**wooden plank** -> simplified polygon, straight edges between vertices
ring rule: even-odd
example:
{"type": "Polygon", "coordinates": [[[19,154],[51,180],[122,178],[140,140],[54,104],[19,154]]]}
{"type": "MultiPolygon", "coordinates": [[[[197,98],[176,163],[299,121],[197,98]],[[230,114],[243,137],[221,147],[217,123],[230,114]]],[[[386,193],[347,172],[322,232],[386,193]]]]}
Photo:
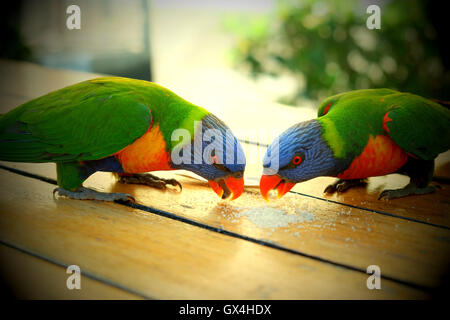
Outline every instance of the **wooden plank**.
{"type": "Polygon", "coordinates": [[[69,290],[66,285],[67,278],[71,275],[66,273],[66,268],[44,260],[10,247],[0,244],[0,258],[2,262],[0,269],[0,273],[4,281],[10,290],[12,295],[19,299],[36,299],[43,300],[66,299],[84,299],[120,300],[143,299],[139,296],[96,280],[90,278],[81,273],[81,289],[75,289],[69,290]]]}
{"type": "Polygon", "coordinates": [[[53,185],[0,170],[0,181],[4,188],[0,196],[0,237],[3,242],[10,243],[64,264],[78,264],[81,270],[149,297],[165,299],[298,299],[381,298],[385,299],[400,298],[423,298],[428,296],[423,292],[388,280],[382,280],[382,290],[368,290],[366,286],[367,275],[278,250],[190,225],[185,223],[116,204],[90,201],[76,201],[52,197],[53,185]]]}
{"type": "Polygon", "coordinates": [[[409,181],[409,177],[398,175],[390,175],[381,177],[373,177],[368,179],[368,183],[366,187],[359,187],[350,189],[343,193],[327,195],[322,192],[326,186],[334,182],[337,179],[324,177],[296,185],[292,191],[301,193],[325,199],[378,211],[420,221],[424,223],[437,225],[450,228],[450,217],[447,212],[450,212],[450,186],[442,184],[440,190],[433,194],[412,196],[399,199],[383,200],[378,200],[379,193],[386,189],[398,189],[404,187],[409,181]]]}
{"type": "MultiPolygon", "coordinates": [[[[96,173],[85,182],[85,186],[108,192],[126,192],[132,194],[138,203],[170,212],[195,221],[250,237],[274,243],[293,250],[355,267],[364,270],[370,265],[375,264],[381,267],[384,275],[430,287],[439,286],[442,276],[446,273],[450,248],[448,240],[450,235],[449,230],[439,228],[387,216],[354,208],[348,208],[341,205],[291,194],[286,195],[282,201],[275,201],[268,204],[261,198],[257,190],[250,188],[239,198],[232,202],[219,200],[206,183],[181,176],[176,177],[183,185],[183,191],[179,193],[170,190],[165,192],[144,186],[136,185],[124,185],[116,182],[110,173],[96,173]],[[250,208],[266,208],[269,207],[279,209],[289,214],[310,213],[315,221],[298,221],[285,227],[265,227],[258,224],[244,213],[250,208]]],[[[15,167],[54,178],[56,173],[52,164],[13,164],[15,167]]],[[[158,176],[173,177],[173,173],[159,172],[158,176]]]]}

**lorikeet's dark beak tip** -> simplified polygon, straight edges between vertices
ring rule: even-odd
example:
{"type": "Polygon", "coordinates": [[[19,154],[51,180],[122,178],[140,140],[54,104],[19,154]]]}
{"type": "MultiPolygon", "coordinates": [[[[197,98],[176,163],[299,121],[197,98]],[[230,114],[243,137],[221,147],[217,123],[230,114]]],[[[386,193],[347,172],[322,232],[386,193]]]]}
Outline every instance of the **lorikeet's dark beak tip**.
{"type": "Polygon", "coordinates": [[[244,181],[243,177],[239,177],[227,176],[229,177],[222,178],[215,180],[208,180],[210,187],[215,191],[217,195],[223,199],[228,199],[233,200],[239,197],[243,193],[244,187],[244,181]]]}
{"type": "Polygon", "coordinates": [[[272,175],[265,175],[263,174],[260,181],[260,192],[263,198],[267,201],[269,201],[269,192],[272,190],[277,190],[277,198],[281,198],[283,196],[289,191],[291,190],[295,183],[287,181],[288,180],[281,178],[278,174],[272,175]]]}

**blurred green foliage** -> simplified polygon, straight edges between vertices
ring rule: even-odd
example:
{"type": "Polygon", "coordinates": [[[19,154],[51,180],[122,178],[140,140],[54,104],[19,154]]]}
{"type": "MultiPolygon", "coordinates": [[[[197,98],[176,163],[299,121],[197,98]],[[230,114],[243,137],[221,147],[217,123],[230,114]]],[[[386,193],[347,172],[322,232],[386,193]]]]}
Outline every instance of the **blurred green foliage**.
{"type": "Polygon", "coordinates": [[[337,0],[317,1],[306,0],[302,1],[278,1],[274,12],[251,19],[235,16],[226,18],[226,27],[237,36],[237,43],[233,50],[234,61],[238,66],[243,67],[254,77],[265,75],[276,77],[287,75],[294,78],[297,86],[290,96],[280,97],[280,103],[297,104],[303,99],[319,100],[331,95],[350,90],[385,87],[419,94],[427,97],[442,98],[442,92],[449,92],[450,74],[446,71],[436,43],[437,33],[427,17],[424,5],[419,1],[374,1],[368,2],[352,0],[342,1],[337,0]],[[369,30],[366,26],[366,20],[371,15],[365,12],[369,4],[378,4],[381,9],[381,29],[369,30]]]}

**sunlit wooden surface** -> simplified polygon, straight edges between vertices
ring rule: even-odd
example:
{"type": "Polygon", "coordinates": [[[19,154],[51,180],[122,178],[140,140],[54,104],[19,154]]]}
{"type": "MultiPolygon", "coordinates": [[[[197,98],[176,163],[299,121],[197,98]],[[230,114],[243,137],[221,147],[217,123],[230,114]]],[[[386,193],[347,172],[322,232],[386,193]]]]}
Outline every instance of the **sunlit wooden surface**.
{"type": "MultiPolygon", "coordinates": [[[[448,270],[450,247],[450,186],[443,184],[439,193],[389,201],[376,200],[382,189],[402,187],[409,179],[398,175],[370,178],[367,188],[356,188],[343,194],[327,196],[321,192],[334,178],[318,178],[298,185],[282,199],[267,202],[262,199],[256,186],[261,170],[260,162],[251,160],[246,169],[246,190],[240,198],[232,202],[220,200],[204,181],[187,176],[185,172],[157,172],[158,176],[175,177],[184,185],[181,193],[170,190],[164,192],[143,186],[118,184],[109,173],[97,173],[88,179],[84,185],[103,191],[130,192],[136,199],[136,205],[128,206],[122,204],[54,198],[52,194],[55,185],[45,178],[56,179],[55,164],[28,164],[0,162],[2,166],[18,170],[0,169],[0,241],[4,244],[0,249],[3,274],[12,279],[17,261],[33,264],[47,284],[40,291],[28,281],[10,281],[22,298],[84,298],[229,299],[313,299],[364,298],[373,299],[429,298],[433,289],[439,286],[448,270]],[[278,227],[264,227],[245,213],[251,208],[278,208],[289,214],[306,213],[312,218],[278,227]],[[63,266],[80,265],[86,284],[77,295],[64,288],[67,277],[63,266]],[[366,268],[370,265],[379,265],[382,276],[382,290],[368,290],[366,268]]],[[[72,83],[91,78],[96,75],[70,71],[50,70],[32,64],[2,61],[0,65],[0,112],[5,112],[25,101],[72,83]]],[[[251,125],[271,123],[274,133],[283,131],[290,124],[314,117],[314,111],[306,108],[292,108],[269,104],[258,106],[251,125]]],[[[254,106],[249,106],[247,118],[232,116],[240,110],[231,106],[211,111],[224,120],[238,136],[240,131],[244,133],[254,106]]],[[[438,157],[436,173],[449,177],[449,152],[438,157]]],[[[242,144],[246,152],[251,157],[264,154],[264,147],[242,144]]],[[[273,137],[260,135],[259,142],[268,144],[273,137]]]]}
{"type": "Polygon", "coordinates": [[[66,273],[66,268],[55,263],[44,260],[42,256],[37,257],[14,248],[9,247],[4,245],[0,245],[0,255],[2,262],[0,269],[5,282],[11,289],[10,295],[26,299],[97,299],[101,297],[103,299],[120,299],[125,300],[142,299],[143,297],[118,288],[104,281],[100,281],[88,276],[81,275],[81,290],[72,289],[68,290],[66,284],[69,274],[66,273]]]}

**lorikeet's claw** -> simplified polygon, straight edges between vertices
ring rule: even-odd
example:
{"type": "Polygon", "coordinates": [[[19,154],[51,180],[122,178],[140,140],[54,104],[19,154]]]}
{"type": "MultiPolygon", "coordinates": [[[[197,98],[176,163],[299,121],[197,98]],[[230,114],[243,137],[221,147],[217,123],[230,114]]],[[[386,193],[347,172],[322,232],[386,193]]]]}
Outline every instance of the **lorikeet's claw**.
{"type": "Polygon", "coordinates": [[[127,201],[131,201],[135,202],[134,197],[129,194],[123,193],[106,193],[83,187],[79,187],[76,191],[71,191],[58,187],[53,190],[54,197],[56,192],[60,196],[64,196],[72,199],[83,200],[92,200],[109,201],[111,202],[116,200],[127,201]]]}
{"type": "Polygon", "coordinates": [[[420,195],[434,193],[436,190],[442,188],[438,185],[432,185],[424,187],[418,187],[413,183],[409,183],[408,185],[401,189],[391,190],[385,190],[381,192],[378,198],[378,200],[382,199],[383,198],[387,200],[404,197],[411,195],[420,195]]]}
{"type": "Polygon", "coordinates": [[[336,193],[334,192],[340,193],[345,191],[349,189],[350,188],[357,186],[366,186],[367,184],[367,180],[365,179],[353,179],[345,180],[339,179],[334,183],[329,185],[325,188],[324,193],[336,193]]]}
{"type": "Polygon", "coordinates": [[[173,179],[169,179],[159,178],[151,174],[146,173],[146,174],[121,175],[119,175],[119,182],[129,184],[141,184],[150,186],[158,189],[165,190],[167,187],[167,185],[172,185],[170,186],[178,187],[180,193],[182,190],[182,186],[177,180],[173,179]]]}

